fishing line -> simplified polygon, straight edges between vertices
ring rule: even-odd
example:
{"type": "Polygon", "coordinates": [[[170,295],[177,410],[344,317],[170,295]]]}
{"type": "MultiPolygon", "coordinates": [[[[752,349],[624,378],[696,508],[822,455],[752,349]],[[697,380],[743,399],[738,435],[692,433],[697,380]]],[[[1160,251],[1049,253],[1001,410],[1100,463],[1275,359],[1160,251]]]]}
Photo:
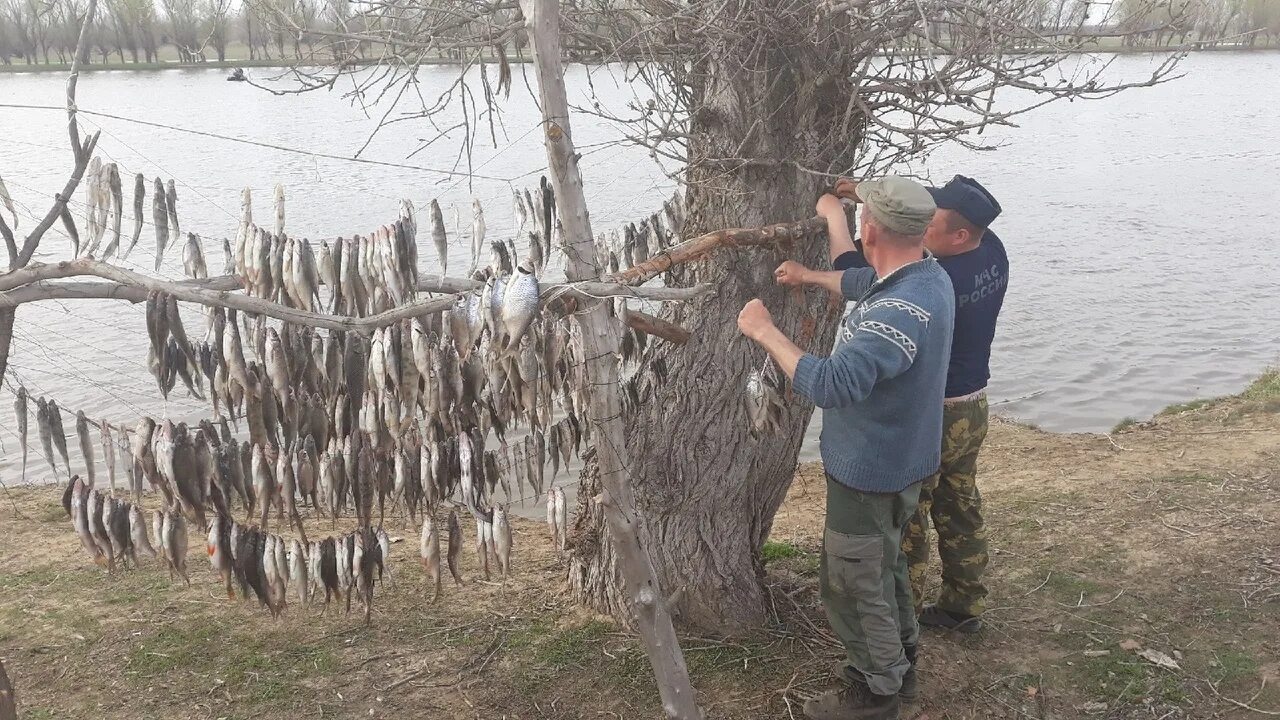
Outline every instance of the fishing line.
{"type": "MultiPolygon", "coordinates": [[[[431,173],[451,177],[471,177],[507,183],[508,179],[493,176],[475,175],[464,172],[452,171],[393,162],[359,158],[305,150],[242,138],[233,137],[211,132],[186,128],[97,111],[92,111],[77,107],[77,113],[127,122],[189,134],[275,150],[328,159],[431,173]]],[[[28,104],[0,103],[0,108],[65,111],[66,107],[28,104]]]]}

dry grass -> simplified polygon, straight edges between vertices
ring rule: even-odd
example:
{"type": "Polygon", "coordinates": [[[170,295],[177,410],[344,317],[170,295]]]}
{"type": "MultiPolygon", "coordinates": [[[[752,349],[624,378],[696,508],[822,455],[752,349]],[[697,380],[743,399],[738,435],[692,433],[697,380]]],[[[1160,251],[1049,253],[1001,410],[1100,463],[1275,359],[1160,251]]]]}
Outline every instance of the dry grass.
{"type": "MultiPolygon", "coordinates": [[[[988,628],[976,638],[926,634],[923,649],[924,701],[905,718],[1259,718],[1233,702],[1280,712],[1280,628],[1275,621],[1280,604],[1279,419],[1265,383],[1243,397],[1166,415],[1115,436],[1049,434],[996,422],[981,462],[993,554],[988,628]],[[1159,669],[1134,649],[1161,651],[1177,661],[1178,670],[1159,669]]],[[[660,718],[646,661],[635,639],[606,620],[577,611],[562,593],[563,568],[538,524],[517,523],[516,574],[507,585],[477,582],[470,536],[463,557],[467,586],[447,585],[438,604],[429,603],[416,562],[416,533],[406,529],[392,551],[396,585],[378,586],[373,627],[365,628],[358,616],[292,606],[279,622],[250,604],[225,601],[204,561],[201,538],[192,537],[193,587],[175,586],[153,562],[109,578],[83,557],[52,487],[12,490],[22,518],[5,501],[0,516],[0,650],[18,691],[23,718],[366,718],[371,717],[660,718]]],[[[824,686],[838,649],[827,631],[815,590],[823,489],[819,467],[801,468],[766,550],[775,617],[756,637],[734,640],[687,637],[684,644],[703,705],[713,719],[799,716],[799,698],[824,686]]],[[[313,523],[308,533],[329,532],[327,524],[313,523]]]]}

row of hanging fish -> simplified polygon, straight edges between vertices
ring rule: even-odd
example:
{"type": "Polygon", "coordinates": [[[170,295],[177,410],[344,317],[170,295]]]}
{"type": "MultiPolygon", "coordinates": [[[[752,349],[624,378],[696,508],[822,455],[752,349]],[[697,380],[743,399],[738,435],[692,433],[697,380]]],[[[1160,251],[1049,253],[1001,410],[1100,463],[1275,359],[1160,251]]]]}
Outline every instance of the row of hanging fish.
{"type": "MultiPolygon", "coordinates": [[[[64,210],[61,217],[65,229],[72,242],[74,256],[99,257],[106,261],[114,255],[124,259],[129,256],[140,239],[144,222],[144,209],[148,182],[142,173],[135,174],[132,210],[133,229],[127,241],[122,232],[124,210],[122,179],[117,163],[104,163],[96,156],[89,163],[82,181],[85,192],[85,222],[86,236],[82,241],[71,211],[64,210]]],[[[181,237],[177,206],[177,193],[174,181],[170,178],[167,183],[156,177],[152,183],[152,222],[156,241],[155,270],[159,271],[171,238],[181,237]]]]}
{"type": "Polygon", "coordinates": [[[186,566],[187,542],[187,524],[181,513],[156,510],[152,513],[151,536],[140,506],[92,488],[79,475],[73,475],[64,490],[62,504],[84,549],[96,564],[114,573],[117,568],[140,567],[139,557],[159,557],[169,570],[171,578],[180,577],[189,584],[190,580],[186,566]]]}
{"type": "MultiPolygon", "coordinates": [[[[325,309],[335,314],[358,317],[379,313],[415,298],[418,277],[417,264],[416,223],[412,204],[406,200],[402,204],[400,216],[394,223],[380,227],[366,237],[338,238],[331,244],[322,240],[317,251],[309,240],[290,237],[283,233],[283,189],[278,185],[276,191],[277,220],[275,233],[257,225],[253,221],[251,192],[246,188],[242,195],[242,216],[232,250],[233,258],[229,268],[241,277],[244,287],[250,295],[311,312],[325,309]],[[323,285],[330,289],[327,307],[322,306],[319,289],[323,285]]],[[[203,251],[193,246],[190,251],[193,256],[203,251]]]]}
{"type": "MultiPolygon", "coordinates": [[[[117,487],[118,458],[124,462],[125,477],[129,480],[129,488],[135,490],[135,495],[141,492],[141,486],[136,484],[129,471],[130,465],[122,433],[105,420],[92,421],[81,411],[77,411],[75,425],[79,448],[86,467],[85,483],[89,489],[96,486],[97,455],[92,432],[97,431],[102,453],[102,460],[106,467],[111,495],[115,494],[117,487]]],[[[37,432],[42,448],[43,455],[56,476],[58,472],[57,458],[61,457],[63,466],[70,476],[70,464],[66,433],[62,421],[62,411],[55,399],[34,398],[37,432]]],[[[29,452],[30,407],[32,399],[24,386],[19,386],[15,394],[14,406],[16,423],[22,453],[21,472],[25,481],[29,452]]]]}
{"type": "Polygon", "coordinates": [[[244,526],[220,514],[208,530],[206,546],[210,564],[222,581],[228,598],[234,599],[233,579],[238,586],[242,600],[254,597],[277,618],[287,606],[291,588],[300,606],[318,604],[322,592],[325,609],[334,598],[341,603],[345,601],[345,612],[350,613],[352,597],[357,598],[364,610],[366,622],[371,618],[375,569],[380,582],[385,574],[389,576],[390,538],[382,527],[361,526],[351,533],[310,542],[272,534],[255,525],[244,526]]]}
{"type": "Polygon", "coordinates": [[[646,262],[654,255],[678,243],[682,235],[683,224],[682,207],[679,197],[675,197],[663,203],[663,209],[637,224],[631,223],[618,230],[598,236],[596,244],[596,259],[603,271],[612,274],[646,262]]]}

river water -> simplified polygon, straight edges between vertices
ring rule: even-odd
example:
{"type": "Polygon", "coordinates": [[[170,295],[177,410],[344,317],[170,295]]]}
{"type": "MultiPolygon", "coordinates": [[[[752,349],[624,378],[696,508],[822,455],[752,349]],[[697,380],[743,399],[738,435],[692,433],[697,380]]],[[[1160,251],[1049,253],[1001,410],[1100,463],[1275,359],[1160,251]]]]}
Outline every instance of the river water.
{"type": "MultiPolygon", "coordinates": [[[[1135,90],[1104,101],[1055,104],[1019,119],[1019,127],[988,129],[986,139],[1000,147],[988,153],[945,147],[915,170],[941,182],[958,171],[981,179],[1006,208],[996,225],[1012,256],[1011,283],[994,350],[991,394],[1001,413],[1057,431],[1104,431],[1122,418],[1147,416],[1170,402],[1237,391],[1280,355],[1280,266],[1275,245],[1280,195],[1280,53],[1203,53],[1184,61],[1186,77],[1158,88],[1135,90]]],[[[471,198],[484,202],[490,235],[511,227],[510,188],[532,186],[545,165],[534,103],[518,78],[502,115],[482,127],[471,155],[473,179],[459,155],[460,131],[432,144],[440,130],[419,119],[389,124],[373,139],[361,157],[415,168],[356,163],[201,136],[116,119],[85,117],[84,126],[102,131],[99,153],[126,171],[126,233],[132,172],[176,180],[182,229],[204,236],[212,274],[220,273],[222,237],[235,235],[241,188],[252,187],[259,223],[271,226],[273,186],[284,183],[289,233],[316,239],[366,232],[396,217],[401,197],[412,199],[422,215],[432,197],[440,198],[448,225],[469,228],[471,198]]],[[[224,71],[175,70],[148,72],[97,72],[81,76],[81,108],[261,143],[349,157],[363,146],[387,106],[362,109],[337,92],[278,96],[223,79],[224,71]]],[[[57,399],[62,407],[133,426],[141,412],[193,419],[208,409],[177,390],[163,402],[145,368],[147,342],[141,305],[81,301],[25,305],[18,314],[8,380],[57,399]]],[[[674,187],[644,150],[614,145],[620,131],[585,114],[574,119],[593,224],[600,231],[649,214],[674,187]]],[[[64,114],[0,107],[0,172],[19,207],[20,235],[34,224],[70,168],[64,114]]],[[[0,103],[59,105],[66,80],[53,74],[0,75],[0,103]]],[[[592,75],[597,93],[619,105],[635,97],[613,68],[592,75]]],[[[420,93],[432,98],[452,82],[452,67],[427,67],[420,73],[420,93]]],[[[17,443],[12,421],[0,422],[4,477],[16,475],[17,443]]],[[[154,236],[149,226],[126,265],[153,273],[154,236]]],[[[1154,62],[1137,55],[1117,58],[1109,73],[1137,80],[1154,62]]],[[[69,241],[57,230],[47,234],[39,260],[69,258],[69,241]]],[[[588,73],[575,65],[569,76],[570,101],[587,101],[588,73]]],[[[168,251],[160,276],[181,278],[181,246],[168,251]]],[[[456,243],[450,265],[454,275],[467,265],[465,243],[456,243]]],[[[422,270],[436,259],[423,231],[422,270]]],[[[32,467],[43,467],[34,439],[32,467]]],[[[204,328],[193,311],[189,327],[204,328]]]]}

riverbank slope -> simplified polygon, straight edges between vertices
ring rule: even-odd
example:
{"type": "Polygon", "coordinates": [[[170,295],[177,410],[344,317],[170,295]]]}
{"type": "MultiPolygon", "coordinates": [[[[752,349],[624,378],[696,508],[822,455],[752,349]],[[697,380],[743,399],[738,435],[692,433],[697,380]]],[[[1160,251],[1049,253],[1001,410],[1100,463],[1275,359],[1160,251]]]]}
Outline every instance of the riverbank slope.
{"type": "MultiPolygon", "coordinates": [[[[1269,374],[1240,397],[1182,406],[1111,435],[1051,434],[1007,422],[994,422],[980,465],[992,546],[988,627],[975,637],[926,633],[922,652],[923,702],[904,718],[1256,718],[1244,705],[1280,712],[1280,463],[1280,375],[1269,374]]],[[[164,717],[281,719],[383,717],[660,718],[645,658],[632,635],[574,608],[562,592],[563,568],[539,523],[517,523],[514,577],[505,585],[478,581],[470,527],[466,529],[463,588],[447,581],[440,600],[432,605],[417,564],[416,532],[392,522],[394,582],[378,587],[372,628],[351,615],[291,607],[279,621],[253,606],[226,600],[205,560],[202,537],[191,536],[192,587],[173,584],[153,560],[109,578],[87,560],[62,512],[57,488],[15,488],[0,504],[0,649],[26,718],[164,717]]],[[[801,698],[826,686],[837,649],[826,629],[815,588],[824,491],[820,466],[801,466],[764,553],[776,617],[757,637],[736,640],[686,637],[684,644],[703,706],[713,718],[797,717],[801,698]]],[[[332,532],[328,523],[310,521],[309,535],[332,532]]]]}

